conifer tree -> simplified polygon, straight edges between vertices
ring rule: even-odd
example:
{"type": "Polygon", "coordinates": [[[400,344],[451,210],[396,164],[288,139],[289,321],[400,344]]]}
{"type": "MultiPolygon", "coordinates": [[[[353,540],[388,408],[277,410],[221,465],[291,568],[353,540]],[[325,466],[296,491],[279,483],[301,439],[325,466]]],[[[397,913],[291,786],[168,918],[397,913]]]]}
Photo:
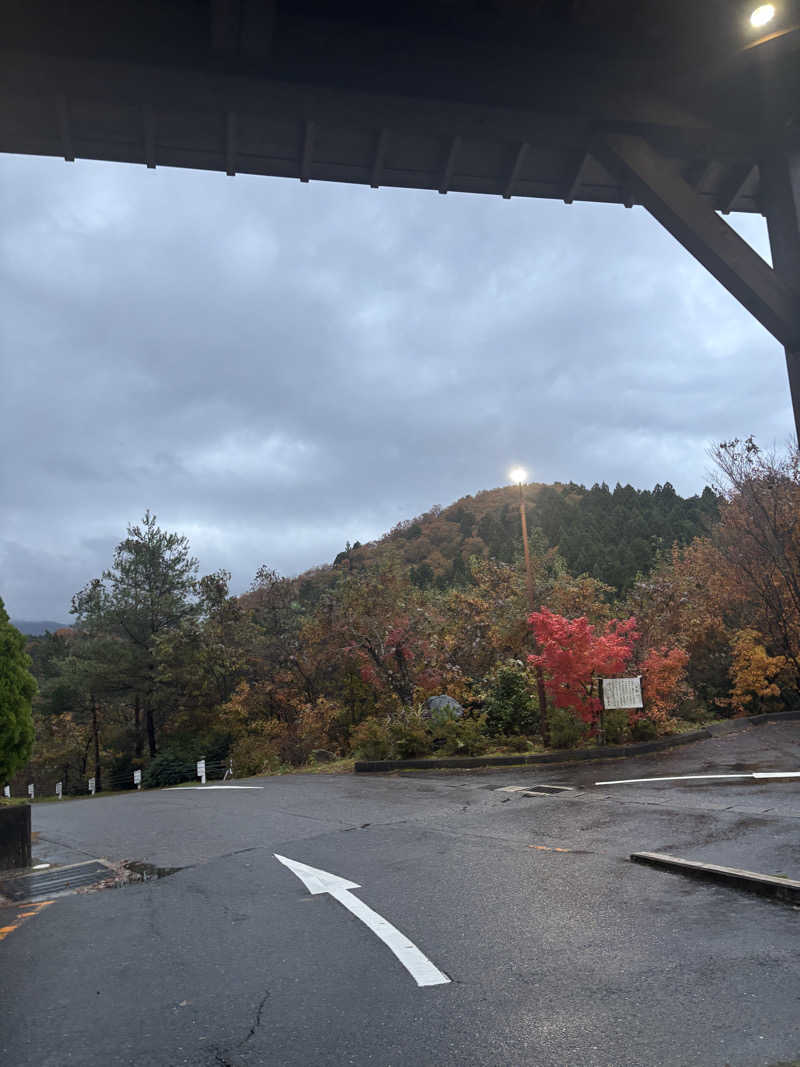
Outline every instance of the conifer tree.
{"type": "Polygon", "coordinates": [[[34,738],[31,701],[36,691],[36,683],[29,669],[31,660],[25,649],[25,640],[22,634],[11,624],[0,597],[0,784],[5,784],[17,770],[26,764],[30,756],[34,738]]]}

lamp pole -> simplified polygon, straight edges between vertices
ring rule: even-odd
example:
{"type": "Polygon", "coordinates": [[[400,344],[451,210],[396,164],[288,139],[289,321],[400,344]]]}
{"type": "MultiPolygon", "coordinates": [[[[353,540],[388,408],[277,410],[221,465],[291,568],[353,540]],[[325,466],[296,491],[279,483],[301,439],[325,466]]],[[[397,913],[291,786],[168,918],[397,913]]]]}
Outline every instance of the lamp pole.
{"type": "MultiPolygon", "coordinates": [[[[523,489],[527,479],[527,473],[521,468],[516,468],[511,471],[511,479],[517,483],[519,490],[519,506],[526,575],[527,599],[529,615],[537,610],[535,591],[527,532],[527,524],[523,489]]],[[[543,743],[547,745],[549,737],[547,718],[547,700],[542,667],[537,664],[534,669],[540,713],[540,730],[543,743]]],[[[534,651],[538,651],[538,644],[534,638],[534,651]]]]}
{"type": "Polygon", "coordinates": [[[527,597],[529,613],[533,613],[536,609],[535,596],[527,531],[526,516],[523,492],[523,484],[520,480],[518,484],[519,490],[519,505],[526,574],[527,597]]]}

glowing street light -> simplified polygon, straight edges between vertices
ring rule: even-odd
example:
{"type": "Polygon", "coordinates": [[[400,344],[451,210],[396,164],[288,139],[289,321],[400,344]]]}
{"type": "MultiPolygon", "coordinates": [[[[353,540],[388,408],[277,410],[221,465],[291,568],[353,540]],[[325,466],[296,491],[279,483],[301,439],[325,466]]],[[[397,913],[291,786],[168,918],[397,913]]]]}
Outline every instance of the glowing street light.
{"type": "MultiPolygon", "coordinates": [[[[523,487],[528,482],[528,475],[525,469],[519,466],[509,471],[509,479],[519,487],[519,505],[526,574],[528,609],[530,614],[536,611],[536,601],[527,532],[527,528],[523,487]]],[[[542,667],[537,665],[534,672],[535,674],[540,713],[542,743],[547,744],[549,739],[549,732],[547,718],[547,700],[542,667]]],[[[538,647],[534,644],[534,650],[538,647]]]]}
{"type": "Polygon", "coordinates": [[[509,471],[509,479],[519,487],[519,505],[526,572],[528,603],[528,611],[532,613],[535,609],[535,597],[529,550],[524,499],[523,494],[523,486],[527,483],[528,477],[527,472],[522,466],[517,466],[509,471]]]}
{"type": "Polygon", "coordinates": [[[751,25],[755,28],[760,28],[766,25],[775,17],[776,9],[774,4],[763,4],[754,10],[750,17],[751,25]]]}

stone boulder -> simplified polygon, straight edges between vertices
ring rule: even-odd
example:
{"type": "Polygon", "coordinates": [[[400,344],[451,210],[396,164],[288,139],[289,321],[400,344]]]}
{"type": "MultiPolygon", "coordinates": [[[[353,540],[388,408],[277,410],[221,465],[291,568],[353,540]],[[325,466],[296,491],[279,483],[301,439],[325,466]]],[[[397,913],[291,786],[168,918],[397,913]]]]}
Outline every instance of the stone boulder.
{"type": "Polygon", "coordinates": [[[336,755],[328,750],[322,749],[315,749],[310,754],[310,759],[317,763],[327,763],[335,761],[338,757],[336,755]]]}

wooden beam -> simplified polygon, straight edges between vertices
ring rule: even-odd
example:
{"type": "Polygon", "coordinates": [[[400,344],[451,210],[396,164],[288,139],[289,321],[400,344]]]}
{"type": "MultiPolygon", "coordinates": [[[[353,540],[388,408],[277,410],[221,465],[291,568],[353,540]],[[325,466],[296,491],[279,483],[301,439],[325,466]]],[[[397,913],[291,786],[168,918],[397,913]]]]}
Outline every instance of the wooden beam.
{"type": "Polygon", "coordinates": [[[236,172],[236,113],[229,110],[226,114],[225,144],[226,174],[229,176],[235,176],[236,172]]]}
{"type": "Polygon", "coordinates": [[[371,173],[370,182],[371,188],[376,189],[380,187],[386,150],[388,144],[389,130],[384,127],[380,131],[377,138],[374,158],[371,173]]]}
{"type": "MultiPolygon", "coordinates": [[[[774,269],[795,295],[796,302],[800,305],[800,147],[786,152],[776,151],[768,154],[759,161],[760,177],[761,207],[766,217],[774,269]]],[[[784,346],[793,407],[797,440],[800,445],[800,342],[784,346]]]]}
{"type": "Polygon", "coordinates": [[[526,142],[521,142],[518,149],[505,186],[505,189],[502,195],[504,199],[510,199],[513,193],[513,189],[517,180],[520,171],[529,150],[529,144],[526,142]]]}
{"type": "Polygon", "coordinates": [[[275,15],[275,0],[241,0],[239,43],[239,49],[242,55],[261,59],[268,58],[272,52],[275,15]]]}
{"type": "Polygon", "coordinates": [[[701,192],[704,185],[710,180],[718,164],[713,160],[700,159],[694,161],[687,170],[684,176],[687,183],[697,192],[701,192]]]}
{"type": "Polygon", "coordinates": [[[69,162],[74,162],[75,158],[71,127],[71,122],[69,104],[65,94],[59,93],[56,99],[56,106],[57,110],[60,140],[64,159],[69,162]]]}
{"type": "Polygon", "coordinates": [[[438,190],[440,194],[447,194],[454,169],[456,157],[461,143],[461,138],[459,134],[452,138],[446,160],[440,178],[438,190]]]}
{"type": "Polygon", "coordinates": [[[144,148],[144,161],[148,169],[156,169],[156,121],[154,111],[152,105],[146,103],[142,109],[143,132],[144,148]]]}
{"type": "Polygon", "coordinates": [[[211,50],[216,53],[230,55],[238,52],[241,29],[242,0],[211,0],[210,7],[210,24],[211,50]]]}
{"type": "Polygon", "coordinates": [[[314,143],[316,131],[316,124],[307,119],[304,122],[299,164],[299,175],[301,182],[307,183],[309,181],[310,173],[313,157],[314,143]]]}
{"type": "Polygon", "coordinates": [[[598,137],[591,150],[610,172],[629,184],[638,201],[764,325],[784,346],[800,346],[800,301],[773,269],[696,193],[680,175],[675,164],[670,164],[642,139],[634,135],[609,133],[598,137]]]}
{"type": "Polygon", "coordinates": [[[567,174],[565,178],[565,194],[563,198],[565,204],[572,204],[577,195],[590,154],[584,150],[573,154],[572,160],[567,174]]]}
{"type": "Polygon", "coordinates": [[[743,164],[736,164],[721,185],[717,198],[717,207],[725,214],[729,214],[745,187],[754,169],[754,163],[747,163],[743,164]]]}

